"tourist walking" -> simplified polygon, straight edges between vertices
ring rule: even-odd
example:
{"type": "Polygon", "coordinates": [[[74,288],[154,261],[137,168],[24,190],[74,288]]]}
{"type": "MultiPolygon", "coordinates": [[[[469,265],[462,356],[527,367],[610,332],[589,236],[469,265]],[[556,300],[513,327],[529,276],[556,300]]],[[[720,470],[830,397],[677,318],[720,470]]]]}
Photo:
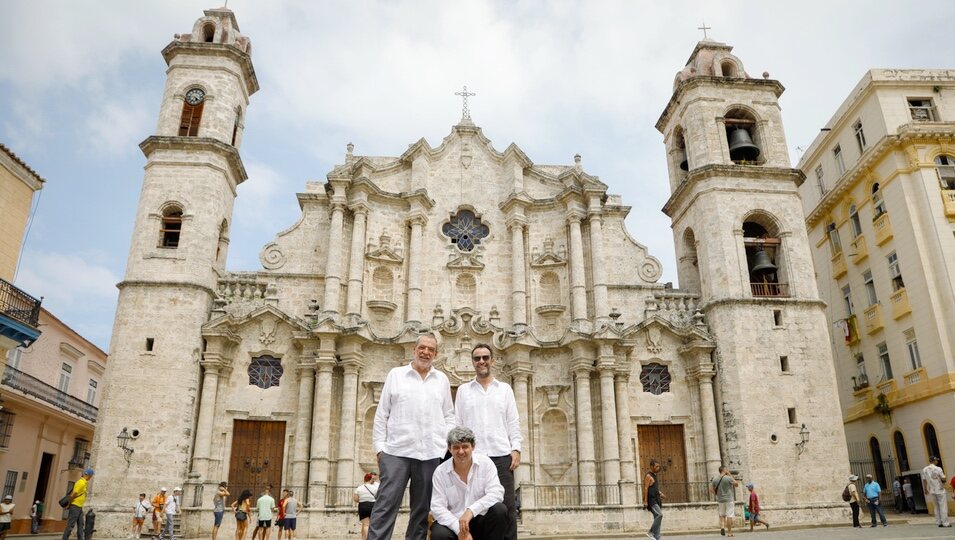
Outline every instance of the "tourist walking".
{"type": "Polygon", "coordinates": [[[161,487],[158,493],[151,499],[153,533],[157,539],[160,535],[160,528],[163,522],[164,516],[164,509],[167,497],[167,487],[161,487]]]}
{"type": "Polygon", "coordinates": [[[905,499],[908,511],[912,514],[916,514],[916,510],[912,485],[910,479],[907,477],[903,480],[902,489],[905,499]]]}
{"type": "Polygon", "coordinates": [[[432,366],[437,353],[437,337],[428,331],[418,336],[413,352],[414,357],[410,364],[392,369],[386,376],[374,421],[373,440],[381,476],[381,484],[370,520],[368,540],[390,540],[403,494],[410,480],[410,507],[405,540],[425,540],[428,530],[428,513],[432,495],[433,475],[447,449],[444,442],[455,421],[449,381],[446,375],[432,366]]]}
{"type": "Polygon", "coordinates": [[[217,486],[217,491],[213,498],[213,502],[214,524],[212,530],[212,540],[217,540],[217,533],[221,525],[225,510],[225,504],[229,494],[227,482],[223,481],[217,486]]]}
{"type": "Polygon", "coordinates": [[[285,510],[284,506],[288,493],[288,489],[283,489],[279,500],[277,504],[277,514],[275,524],[278,531],[277,535],[277,540],[282,540],[285,527],[285,510]]]}
{"type": "Polygon", "coordinates": [[[76,527],[78,540],[84,540],[85,534],[85,522],[83,514],[83,506],[85,503],[87,493],[88,483],[95,473],[92,468],[86,468],[79,479],[75,483],[68,497],[69,502],[67,523],[62,536],[62,540],[68,540],[74,527],[76,527]]]}
{"type": "Polygon", "coordinates": [[[150,513],[151,508],[146,498],[145,493],[140,493],[137,501],[134,506],[133,524],[129,538],[133,538],[137,539],[141,537],[141,532],[146,516],[150,513]]]}
{"type": "Polygon", "coordinates": [[[271,493],[272,485],[265,486],[263,494],[256,500],[256,513],[257,525],[252,536],[252,540],[255,540],[257,533],[261,530],[262,534],[261,536],[262,540],[269,540],[272,524],[273,516],[276,509],[276,502],[271,493]]]}
{"type": "Polygon", "coordinates": [[[294,491],[289,490],[285,500],[284,507],[285,516],[284,520],[284,524],[287,540],[294,540],[295,533],[297,525],[297,510],[298,502],[294,495],[294,491]]]}
{"type": "Polygon", "coordinates": [[[647,537],[660,540],[662,521],[663,517],[662,506],[662,500],[666,498],[664,494],[660,491],[657,475],[661,469],[661,465],[656,458],[650,460],[649,465],[649,469],[645,478],[643,500],[644,508],[653,514],[653,520],[647,533],[647,537]]]}
{"type": "Polygon", "coordinates": [[[751,532],[753,531],[756,524],[763,524],[768,530],[769,524],[765,520],[761,519],[760,508],[758,496],[755,490],[754,484],[750,482],[745,484],[745,486],[749,492],[745,518],[749,523],[751,532]]]}
{"type": "Polygon", "coordinates": [[[894,502],[895,509],[897,513],[902,513],[904,510],[905,502],[903,496],[902,498],[901,482],[899,477],[896,477],[893,481],[892,485],[894,502]]]}
{"type": "Polygon", "coordinates": [[[235,540],[243,540],[246,533],[251,512],[251,506],[252,492],[247,489],[242,491],[238,499],[231,504],[230,507],[234,514],[236,522],[235,540]]]}
{"type": "Polygon", "coordinates": [[[859,520],[860,510],[860,496],[856,484],[858,477],[857,475],[849,475],[846,489],[849,497],[848,501],[852,512],[853,528],[862,528],[859,520]]]}
{"type": "Polygon", "coordinates": [[[508,510],[508,529],[502,540],[517,540],[517,513],[514,474],[521,461],[522,438],[520,420],[513,391],[510,385],[495,378],[492,369],[496,361],[489,344],[480,343],[472,348],[471,357],[476,378],[459,386],[455,398],[455,411],[456,425],[472,428],[477,436],[476,446],[482,454],[489,456],[496,465],[499,479],[504,489],[504,504],[508,510]]]}
{"type": "Polygon", "coordinates": [[[948,517],[947,499],[945,491],[946,476],[940,466],[940,459],[936,456],[931,456],[928,464],[922,471],[921,475],[923,488],[927,501],[931,501],[934,505],[936,522],[939,527],[952,527],[948,517]]]}
{"type": "Polygon", "coordinates": [[[719,476],[712,479],[710,488],[712,493],[716,495],[721,529],[721,534],[733,538],[732,527],[735,516],[735,489],[739,484],[737,480],[733,478],[727,466],[721,465],[719,468],[719,476]]]}
{"type": "Polygon", "coordinates": [[[879,483],[873,479],[871,474],[866,474],[866,483],[863,489],[870,513],[871,519],[871,527],[877,527],[876,515],[878,515],[884,528],[888,525],[880,502],[881,488],[879,483]]]}
{"type": "Polygon", "coordinates": [[[44,504],[40,500],[36,500],[31,509],[31,534],[38,534],[40,527],[42,516],[44,509],[44,504]]]}
{"type": "Polygon", "coordinates": [[[0,504],[0,540],[5,540],[11,527],[13,512],[16,505],[13,503],[13,499],[11,495],[5,495],[0,504]]]}
{"type": "Polygon", "coordinates": [[[474,452],[476,440],[474,432],[470,428],[458,426],[452,429],[447,435],[448,448],[452,457],[436,468],[433,480],[433,495],[430,506],[434,521],[431,527],[431,540],[499,540],[505,538],[509,525],[508,511],[503,502],[504,490],[498,478],[497,467],[491,459],[485,455],[474,452]]]}
{"type": "MultiPolygon", "coordinates": [[[[181,503],[181,495],[182,491],[180,487],[176,487],[173,491],[173,495],[167,498],[164,509],[165,519],[164,536],[166,540],[174,540],[174,529],[176,520],[181,511],[180,507],[181,503]]],[[[163,540],[163,535],[161,535],[159,540],[163,540]]]]}
{"type": "Polygon", "coordinates": [[[367,472],[364,477],[364,482],[356,488],[352,500],[358,504],[358,514],[361,525],[361,540],[367,540],[370,517],[377,497],[377,493],[380,485],[377,474],[373,472],[367,472]]]}

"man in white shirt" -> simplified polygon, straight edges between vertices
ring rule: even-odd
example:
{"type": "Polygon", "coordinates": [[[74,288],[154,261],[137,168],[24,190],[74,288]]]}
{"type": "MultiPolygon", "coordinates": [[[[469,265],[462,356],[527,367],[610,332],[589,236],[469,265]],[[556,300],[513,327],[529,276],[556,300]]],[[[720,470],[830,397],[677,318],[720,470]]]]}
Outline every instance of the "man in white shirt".
{"type": "Polygon", "coordinates": [[[458,388],[455,400],[456,425],[470,427],[476,433],[478,449],[493,461],[497,469],[499,480],[504,490],[504,504],[508,511],[509,526],[503,540],[517,540],[517,517],[514,472],[520,464],[522,437],[519,416],[513,391],[510,385],[495,378],[492,371],[495,360],[491,347],[480,342],[471,351],[472,362],[476,375],[474,379],[458,388]]]}
{"type": "Polygon", "coordinates": [[[947,499],[945,491],[946,476],[940,466],[940,459],[935,456],[931,456],[929,465],[922,469],[921,475],[923,488],[927,501],[932,501],[934,505],[936,520],[938,527],[952,527],[948,517],[947,499]]]}
{"type": "MultiPolygon", "coordinates": [[[[169,540],[173,540],[174,528],[176,516],[180,515],[181,495],[182,491],[180,487],[176,487],[173,491],[173,495],[167,498],[164,510],[166,515],[165,532],[165,538],[169,540]]],[[[161,534],[159,538],[163,538],[161,534]]]]}
{"type": "Polygon", "coordinates": [[[483,454],[475,453],[475,433],[467,427],[455,427],[448,433],[447,440],[452,459],[444,462],[434,471],[431,510],[434,520],[431,530],[431,540],[498,540],[505,537],[508,526],[507,509],[502,502],[504,490],[498,478],[497,468],[493,461],[483,454]]]}
{"type": "Polygon", "coordinates": [[[428,509],[432,494],[432,476],[446,450],[445,436],[454,425],[454,415],[449,381],[446,375],[433,368],[432,364],[437,352],[437,337],[431,332],[418,336],[413,352],[414,358],[409,365],[392,369],[386,377],[374,421],[373,444],[377,454],[381,483],[370,519],[369,540],[391,540],[397,514],[405,488],[410,480],[410,510],[405,540],[426,540],[428,509]]]}

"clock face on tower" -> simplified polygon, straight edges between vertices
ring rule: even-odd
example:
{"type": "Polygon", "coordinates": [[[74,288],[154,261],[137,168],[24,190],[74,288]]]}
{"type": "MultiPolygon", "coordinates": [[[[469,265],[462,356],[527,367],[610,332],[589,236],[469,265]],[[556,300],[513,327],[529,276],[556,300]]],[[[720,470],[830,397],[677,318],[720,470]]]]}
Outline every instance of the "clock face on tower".
{"type": "Polygon", "coordinates": [[[205,95],[203,90],[198,88],[193,88],[186,93],[185,100],[188,104],[192,105],[196,105],[203,101],[205,95]]]}

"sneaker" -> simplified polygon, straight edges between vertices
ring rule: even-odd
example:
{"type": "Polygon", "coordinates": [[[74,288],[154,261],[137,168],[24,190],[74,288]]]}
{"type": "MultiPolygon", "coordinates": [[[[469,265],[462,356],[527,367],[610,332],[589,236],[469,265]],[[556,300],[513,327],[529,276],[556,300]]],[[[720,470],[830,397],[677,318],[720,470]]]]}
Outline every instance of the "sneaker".
{"type": "Polygon", "coordinates": [[[952,527],[951,523],[947,524],[940,524],[939,527],[942,528],[950,528],[952,527]]]}
{"type": "Polygon", "coordinates": [[[720,534],[723,536],[725,536],[726,532],[725,534],[725,528],[721,528],[720,530],[720,534]]]}
{"type": "Polygon", "coordinates": [[[656,538],[652,533],[648,532],[647,531],[646,536],[651,539],[656,540],[656,538]]]}

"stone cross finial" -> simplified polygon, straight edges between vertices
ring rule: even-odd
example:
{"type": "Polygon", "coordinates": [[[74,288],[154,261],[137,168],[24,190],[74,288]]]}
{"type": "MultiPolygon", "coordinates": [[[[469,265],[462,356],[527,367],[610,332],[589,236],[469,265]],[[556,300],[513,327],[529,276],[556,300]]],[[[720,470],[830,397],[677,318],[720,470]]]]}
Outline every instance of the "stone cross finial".
{"type": "Polygon", "coordinates": [[[708,30],[713,28],[711,27],[706,26],[705,21],[704,19],[703,22],[703,26],[697,28],[704,32],[704,40],[708,39],[707,33],[707,29],[708,30]]]}
{"type": "Polygon", "coordinates": [[[462,92],[456,92],[455,95],[463,97],[462,119],[471,119],[468,104],[468,96],[476,96],[476,93],[472,93],[467,90],[466,84],[463,88],[462,92]]]}

